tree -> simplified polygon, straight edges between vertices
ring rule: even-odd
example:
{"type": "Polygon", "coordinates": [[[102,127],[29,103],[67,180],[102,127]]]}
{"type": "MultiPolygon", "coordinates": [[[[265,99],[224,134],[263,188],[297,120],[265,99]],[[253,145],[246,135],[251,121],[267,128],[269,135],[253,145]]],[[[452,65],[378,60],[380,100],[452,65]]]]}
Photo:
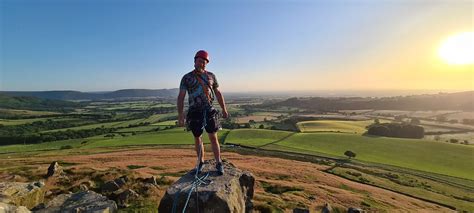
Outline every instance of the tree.
{"type": "Polygon", "coordinates": [[[443,115],[440,115],[436,116],[436,121],[441,122],[446,122],[447,120],[447,118],[443,115]]]}
{"type": "Polygon", "coordinates": [[[402,122],[404,117],[403,115],[398,115],[394,117],[394,120],[398,122],[402,122]]]}
{"type": "Polygon", "coordinates": [[[259,127],[259,129],[264,129],[265,127],[262,123],[259,127]]]}
{"type": "Polygon", "coordinates": [[[371,125],[368,130],[368,134],[372,135],[385,136],[389,136],[390,132],[390,129],[388,127],[381,125],[371,125]]]}
{"type": "Polygon", "coordinates": [[[349,159],[354,158],[356,157],[356,153],[353,152],[348,150],[349,151],[345,151],[344,154],[344,155],[348,157],[349,159]]]}
{"type": "Polygon", "coordinates": [[[411,118],[410,123],[410,124],[414,125],[418,125],[421,124],[420,120],[417,118],[411,118]]]}
{"type": "Polygon", "coordinates": [[[380,124],[380,122],[378,118],[375,118],[374,120],[374,124],[380,124]]]}

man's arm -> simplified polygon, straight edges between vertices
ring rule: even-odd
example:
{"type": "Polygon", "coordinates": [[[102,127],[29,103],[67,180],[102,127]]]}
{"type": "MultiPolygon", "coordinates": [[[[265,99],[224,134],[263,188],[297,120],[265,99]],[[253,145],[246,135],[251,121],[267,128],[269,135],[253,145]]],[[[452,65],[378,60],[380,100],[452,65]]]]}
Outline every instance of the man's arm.
{"type": "Polygon", "coordinates": [[[222,94],[218,88],[215,88],[214,91],[216,95],[218,102],[222,110],[223,118],[227,118],[229,116],[227,111],[224,98],[222,94]]]}
{"type": "Polygon", "coordinates": [[[184,116],[183,112],[184,106],[184,98],[185,100],[186,91],[184,90],[180,90],[177,100],[178,119],[178,126],[182,127],[183,125],[184,127],[184,116]]]}

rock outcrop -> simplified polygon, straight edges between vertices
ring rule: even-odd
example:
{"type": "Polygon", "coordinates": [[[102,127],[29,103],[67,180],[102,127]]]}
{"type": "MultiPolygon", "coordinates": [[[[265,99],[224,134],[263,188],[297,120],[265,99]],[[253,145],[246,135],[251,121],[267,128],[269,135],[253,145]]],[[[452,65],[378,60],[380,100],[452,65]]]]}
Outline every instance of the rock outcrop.
{"type": "Polygon", "coordinates": [[[131,199],[135,199],[139,197],[140,197],[140,195],[134,191],[130,189],[127,189],[120,193],[116,196],[116,202],[117,202],[119,207],[124,208],[129,206],[129,202],[131,199]]]}
{"type": "Polygon", "coordinates": [[[322,207],[321,213],[331,213],[333,210],[330,204],[326,203],[323,208],[322,207]]]}
{"type": "Polygon", "coordinates": [[[106,183],[101,187],[101,191],[104,193],[111,193],[116,191],[122,188],[129,180],[129,178],[125,176],[120,177],[112,181],[110,181],[106,183]]]}
{"type": "Polygon", "coordinates": [[[48,173],[47,171],[46,178],[48,178],[54,176],[59,176],[63,175],[63,171],[62,168],[57,161],[53,161],[48,168],[48,173]]]}
{"type": "Polygon", "coordinates": [[[84,192],[80,192],[72,194],[62,194],[56,197],[47,204],[44,208],[34,212],[40,213],[73,212],[83,212],[106,213],[111,213],[117,211],[117,205],[114,201],[110,200],[106,197],[92,191],[88,191],[84,192]]]}
{"type": "MultiPolygon", "coordinates": [[[[254,190],[254,185],[255,179],[251,173],[238,169],[232,164],[228,162],[223,163],[225,171],[223,176],[219,176],[215,168],[215,160],[205,161],[205,166],[199,177],[208,175],[203,184],[197,188],[197,191],[192,189],[186,212],[217,212],[221,213],[232,212],[251,212],[252,208],[252,201],[254,190]]],[[[168,188],[165,195],[162,199],[159,206],[159,212],[172,212],[174,205],[176,212],[181,212],[184,207],[193,182],[195,179],[195,174],[190,171],[168,188]]]]}
{"type": "Polygon", "coordinates": [[[32,208],[37,205],[43,202],[45,193],[44,186],[43,182],[38,181],[36,182],[26,183],[12,182],[0,183],[0,202],[12,204],[18,206],[24,206],[28,208],[32,208]]]}
{"type": "Polygon", "coordinates": [[[6,203],[0,202],[0,213],[28,213],[32,212],[30,211],[25,207],[23,206],[19,206],[11,205],[6,203]]]}
{"type": "Polygon", "coordinates": [[[362,213],[365,211],[359,208],[350,207],[349,209],[348,207],[348,213],[362,213]]]}

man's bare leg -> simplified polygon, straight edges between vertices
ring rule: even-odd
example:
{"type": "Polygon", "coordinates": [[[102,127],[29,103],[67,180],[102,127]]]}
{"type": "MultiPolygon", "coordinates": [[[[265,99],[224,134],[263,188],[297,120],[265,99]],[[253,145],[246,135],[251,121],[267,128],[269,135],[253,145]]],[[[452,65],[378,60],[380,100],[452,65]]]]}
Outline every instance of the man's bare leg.
{"type": "Polygon", "coordinates": [[[202,137],[200,136],[198,137],[194,137],[195,143],[195,148],[197,156],[200,159],[197,159],[201,162],[205,162],[203,161],[204,157],[204,147],[202,141],[202,137]],[[200,151],[200,156],[199,153],[199,149],[200,151]]]}
{"type": "Polygon", "coordinates": [[[216,162],[221,162],[220,149],[220,147],[217,136],[217,132],[213,133],[208,133],[209,138],[211,143],[212,148],[216,162]]]}

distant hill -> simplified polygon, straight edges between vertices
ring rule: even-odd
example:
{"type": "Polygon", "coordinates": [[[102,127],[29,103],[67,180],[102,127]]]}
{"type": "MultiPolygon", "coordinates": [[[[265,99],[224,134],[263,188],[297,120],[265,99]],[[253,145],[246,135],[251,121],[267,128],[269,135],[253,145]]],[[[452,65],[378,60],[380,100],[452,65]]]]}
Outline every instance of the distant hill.
{"type": "Polygon", "coordinates": [[[109,92],[104,92],[98,93],[90,92],[68,91],[4,91],[0,92],[0,93],[6,94],[10,96],[22,96],[42,98],[46,99],[61,100],[93,100],[112,99],[135,98],[155,97],[164,98],[177,97],[179,89],[176,88],[172,89],[159,89],[155,90],[145,89],[126,89],[109,92]]]}
{"type": "Polygon", "coordinates": [[[20,109],[37,110],[60,111],[67,111],[75,107],[81,106],[80,104],[72,102],[59,100],[53,100],[43,99],[35,97],[14,97],[0,93],[0,108],[11,109],[20,109]]]}
{"type": "Polygon", "coordinates": [[[280,102],[263,105],[261,106],[270,108],[279,106],[296,107],[311,110],[321,111],[342,110],[375,109],[373,110],[453,110],[474,111],[474,91],[468,91],[466,92],[430,94],[406,96],[384,97],[379,98],[363,97],[352,97],[332,98],[322,97],[300,98],[291,98],[280,102]]]}

